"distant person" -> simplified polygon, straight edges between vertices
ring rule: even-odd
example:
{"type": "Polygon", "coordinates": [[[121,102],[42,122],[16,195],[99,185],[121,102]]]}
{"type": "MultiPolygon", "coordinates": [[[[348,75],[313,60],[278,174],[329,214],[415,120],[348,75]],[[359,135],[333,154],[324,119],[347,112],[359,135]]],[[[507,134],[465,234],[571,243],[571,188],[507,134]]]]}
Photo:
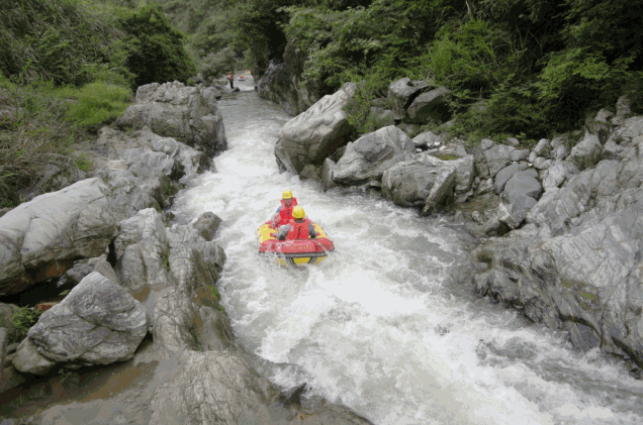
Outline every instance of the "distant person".
{"type": "Polygon", "coordinates": [[[280,201],[281,205],[280,205],[272,219],[272,227],[276,228],[280,226],[288,224],[292,217],[293,208],[297,205],[297,201],[290,190],[285,190],[282,194],[282,200],[280,201]]]}
{"type": "Polygon", "coordinates": [[[277,239],[281,241],[286,240],[306,240],[310,238],[313,239],[317,237],[317,235],[312,222],[306,218],[304,209],[300,206],[295,206],[292,213],[293,219],[291,219],[287,225],[281,226],[277,234],[277,239]]]}
{"type": "Polygon", "coordinates": [[[234,78],[234,76],[232,72],[230,72],[229,76],[230,88],[232,89],[234,88],[233,84],[234,78]]]}

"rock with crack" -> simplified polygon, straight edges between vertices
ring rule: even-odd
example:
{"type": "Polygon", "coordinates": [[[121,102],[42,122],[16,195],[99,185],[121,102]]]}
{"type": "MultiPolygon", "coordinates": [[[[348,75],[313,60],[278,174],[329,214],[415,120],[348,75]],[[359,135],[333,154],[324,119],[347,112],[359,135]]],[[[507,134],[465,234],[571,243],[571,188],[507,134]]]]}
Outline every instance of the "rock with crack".
{"type": "Polygon", "coordinates": [[[120,232],[114,242],[115,252],[117,261],[116,271],[123,286],[132,291],[136,291],[147,285],[152,285],[171,286],[171,277],[168,270],[169,242],[160,213],[151,208],[139,211],[135,216],[120,222],[120,232]]]}
{"type": "Polygon", "coordinates": [[[56,192],[40,195],[29,202],[22,204],[0,218],[0,294],[8,295],[18,293],[41,281],[59,277],[78,259],[95,257],[103,253],[116,233],[116,222],[110,199],[110,189],[99,179],[95,178],[82,181],[56,192]]]}
{"type": "Polygon", "coordinates": [[[147,332],[148,320],[143,306],[130,295],[126,290],[97,272],[93,272],[77,285],[61,302],[42,314],[36,324],[27,332],[27,338],[21,345],[14,360],[14,366],[23,373],[44,374],[57,362],[68,368],[77,368],[85,366],[104,365],[131,359],[147,332]]]}
{"type": "Polygon", "coordinates": [[[347,137],[351,129],[344,107],[354,95],[356,88],[355,83],[347,83],[338,91],[332,95],[325,96],[304,112],[284,124],[279,134],[279,138],[275,146],[275,156],[281,170],[297,174],[301,173],[305,166],[309,164],[320,166],[326,158],[347,142],[347,137]]]}
{"type": "Polygon", "coordinates": [[[399,163],[388,169],[382,175],[382,193],[386,198],[391,199],[397,205],[408,207],[423,207],[429,203],[431,207],[436,207],[444,203],[453,196],[456,187],[458,171],[456,161],[443,161],[427,154],[418,154],[412,160],[399,163]]]}
{"type": "Polygon", "coordinates": [[[385,170],[402,161],[411,159],[415,151],[415,146],[409,137],[401,130],[394,126],[388,126],[371,133],[366,134],[348,145],[344,154],[334,167],[333,174],[333,180],[336,184],[345,185],[359,185],[373,181],[379,181],[385,170]]]}

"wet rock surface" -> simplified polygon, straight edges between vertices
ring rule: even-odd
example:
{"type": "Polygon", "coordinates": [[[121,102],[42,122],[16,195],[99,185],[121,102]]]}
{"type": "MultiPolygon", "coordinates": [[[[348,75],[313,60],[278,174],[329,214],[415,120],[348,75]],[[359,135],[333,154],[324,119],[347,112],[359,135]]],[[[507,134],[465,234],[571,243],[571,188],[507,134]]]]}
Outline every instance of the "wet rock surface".
{"type": "MultiPolygon", "coordinates": [[[[622,127],[615,129],[612,140],[618,137],[620,154],[591,165],[599,158],[595,153],[600,147],[600,140],[589,133],[571,150],[568,161],[556,160],[543,174],[544,193],[535,205],[523,205],[528,212],[525,218],[526,225],[502,238],[491,238],[480,245],[472,254],[478,262],[478,271],[473,279],[475,288],[479,294],[496,298],[521,310],[531,319],[568,332],[574,345],[582,349],[600,348],[629,360],[643,368],[643,294],[640,289],[643,277],[640,272],[641,238],[643,234],[643,194],[638,187],[643,181],[641,149],[641,118],[625,119],[622,127]],[[577,167],[579,163],[587,169],[579,172],[577,167]]],[[[511,201],[511,207],[519,207],[527,195],[534,201],[542,190],[534,172],[529,177],[526,170],[515,174],[524,173],[519,186],[504,189],[503,195],[511,201]]],[[[513,227],[518,227],[514,216],[513,227]]]]}
{"type": "Polygon", "coordinates": [[[296,174],[300,174],[307,164],[322,165],[325,158],[329,156],[348,141],[346,137],[350,131],[346,112],[343,109],[355,93],[356,87],[355,83],[348,83],[341,89],[332,95],[325,96],[304,112],[286,123],[279,133],[279,139],[275,147],[275,155],[280,168],[296,174]]]}
{"type": "Polygon", "coordinates": [[[409,159],[415,151],[415,146],[409,137],[401,130],[394,126],[389,126],[363,136],[348,145],[344,154],[335,166],[333,174],[333,181],[338,184],[349,185],[357,185],[365,183],[371,180],[379,181],[384,171],[399,162],[409,159]]]}

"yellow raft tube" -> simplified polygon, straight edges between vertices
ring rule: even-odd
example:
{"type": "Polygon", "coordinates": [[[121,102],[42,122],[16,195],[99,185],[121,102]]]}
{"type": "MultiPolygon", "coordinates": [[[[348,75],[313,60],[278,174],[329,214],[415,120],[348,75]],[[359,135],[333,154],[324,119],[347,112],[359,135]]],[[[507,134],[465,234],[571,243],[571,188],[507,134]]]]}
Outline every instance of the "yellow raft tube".
{"type": "Polygon", "coordinates": [[[260,226],[257,232],[259,244],[259,253],[262,255],[268,255],[272,254],[279,264],[284,265],[294,265],[317,264],[324,260],[328,254],[334,250],[334,245],[319,225],[313,222],[314,228],[317,234],[317,238],[302,240],[289,240],[281,241],[277,240],[275,234],[278,231],[270,226],[270,222],[267,222],[260,226]]]}

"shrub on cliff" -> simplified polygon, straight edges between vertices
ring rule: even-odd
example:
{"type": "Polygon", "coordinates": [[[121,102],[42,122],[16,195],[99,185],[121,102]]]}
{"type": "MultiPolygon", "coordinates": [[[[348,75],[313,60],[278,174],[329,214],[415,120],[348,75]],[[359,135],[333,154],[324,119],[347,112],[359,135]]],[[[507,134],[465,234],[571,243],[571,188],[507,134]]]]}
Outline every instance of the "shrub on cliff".
{"type": "Polygon", "coordinates": [[[177,80],[184,83],[195,74],[196,68],[183,45],[184,35],[174,28],[158,6],[145,6],[135,11],[124,13],[120,20],[120,25],[125,35],[117,44],[118,55],[119,59],[134,76],[134,84],[133,88],[154,82],[161,83],[177,80]]]}
{"type": "Polygon", "coordinates": [[[21,77],[23,81],[35,79],[53,80],[57,84],[72,84],[79,85],[93,80],[93,76],[88,66],[93,63],[105,63],[109,61],[109,51],[112,38],[120,36],[114,25],[115,19],[109,6],[97,1],[59,0],[1,0],[0,5],[0,73],[13,78],[21,77]]]}

